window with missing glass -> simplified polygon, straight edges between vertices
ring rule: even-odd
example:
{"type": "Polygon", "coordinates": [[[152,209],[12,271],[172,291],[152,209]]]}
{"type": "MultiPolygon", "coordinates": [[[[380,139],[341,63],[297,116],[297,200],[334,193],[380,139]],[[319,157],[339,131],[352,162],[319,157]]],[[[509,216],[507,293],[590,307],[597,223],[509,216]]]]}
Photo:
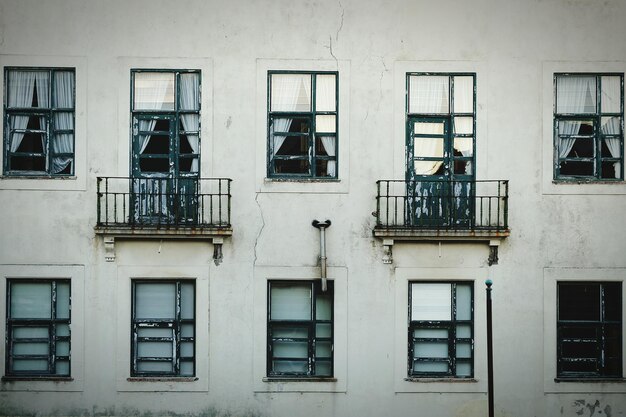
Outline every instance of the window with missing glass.
{"type": "Polygon", "coordinates": [[[134,280],[132,284],[132,293],[131,376],[145,376],[182,377],[195,375],[195,282],[186,280],[162,280],[154,281],[134,280]]]}
{"type": "Polygon", "coordinates": [[[622,282],[557,282],[557,378],[622,378],[622,282]]]}
{"type": "Polygon", "coordinates": [[[465,378],[473,377],[474,338],[473,321],[473,282],[409,282],[408,373],[408,377],[442,377],[465,378]]]}
{"type": "Polygon", "coordinates": [[[137,69],[132,71],[132,126],[133,132],[132,155],[132,171],[135,178],[152,177],[197,177],[199,172],[200,134],[200,72],[195,70],[157,70],[137,69]]]}
{"type": "Polygon", "coordinates": [[[5,370],[7,376],[70,377],[70,340],[71,292],[69,280],[11,280],[7,281],[6,363],[5,370]]]}
{"type": "Polygon", "coordinates": [[[623,166],[623,74],[584,74],[556,74],[554,78],[555,97],[554,116],[554,178],[558,180],[594,180],[611,181],[624,179],[623,166]]]}
{"type": "Polygon", "coordinates": [[[328,281],[326,291],[322,291],[320,279],[313,281],[269,281],[268,286],[267,364],[267,377],[293,377],[297,378],[320,377],[333,377],[333,281],[328,281]]]}
{"type": "Polygon", "coordinates": [[[303,72],[269,71],[268,79],[268,177],[279,178],[313,178],[330,179],[337,178],[338,150],[338,72],[303,72]]]}
{"type": "Polygon", "coordinates": [[[20,68],[10,67],[5,69],[4,124],[4,174],[10,176],[70,176],[74,174],[75,70],[71,68],[20,68]]]}

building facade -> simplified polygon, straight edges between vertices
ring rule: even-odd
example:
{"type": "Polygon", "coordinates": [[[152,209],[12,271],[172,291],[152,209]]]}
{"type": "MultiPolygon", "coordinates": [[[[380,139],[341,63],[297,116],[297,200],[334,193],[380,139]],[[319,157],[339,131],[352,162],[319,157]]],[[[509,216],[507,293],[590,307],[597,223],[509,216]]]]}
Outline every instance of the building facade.
{"type": "Polygon", "coordinates": [[[224,1],[60,1],[0,0],[0,59],[3,107],[0,197],[0,298],[6,307],[1,310],[0,415],[405,416],[483,416],[487,414],[487,338],[485,280],[492,279],[495,403],[497,416],[626,416],[625,324],[626,262],[626,185],[624,174],[624,95],[626,2],[578,0],[443,2],[399,1],[228,2],[224,1]]]}

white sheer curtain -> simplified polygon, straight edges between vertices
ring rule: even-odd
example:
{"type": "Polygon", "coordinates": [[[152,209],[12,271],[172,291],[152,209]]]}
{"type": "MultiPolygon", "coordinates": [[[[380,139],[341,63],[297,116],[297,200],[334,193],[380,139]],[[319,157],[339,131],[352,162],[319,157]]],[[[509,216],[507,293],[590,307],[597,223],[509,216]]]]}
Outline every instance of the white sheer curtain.
{"type": "MultiPolygon", "coordinates": [[[[557,77],[557,113],[570,113],[575,114],[594,113],[596,110],[596,92],[595,77],[575,76],[557,77]]],[[[559,157],[564,158],[569,154],[574,145],[576,139],[569,137],[562,137],[577,134],[580,128],[581,122],[577,121],[559,121],[559,157]]]]}
{"type": "MultiPolygon", "coordinates": [[[[414,157],[422,157],[443,158],[443,138],[431,137],[416,137],[414,140],[414,157]]],[[[433,175],[439,169],[443,162],[441,161],[414,161],[414,171],[416,175],[433,175]]],[[[413,130],[415,134],[428,135],[426,134],[443,135],[443,123],[418,123],[414,124],[413,130]]]]}
{"type": "Polygon", "coordinates": [[[409,113],[435,114],[445,114],[449,113],[449,78],[446,76],[411,76],[409,79],[409,113]]]}
{"type": "MultiPolygon", "coordinates": [[[[173,96],[173,89],[174,73],[152,73],[135,73],[134,104],[134,110],[160,110],[168,108],[173,96]]],[[[142,217],[148,217],[169,214],[167,196],[167,180],[149,179],[134,179],[133,184],[133,192],[140,197],[135,199],[135,219],[140,221],[142,217]]],[[[141,131],[152,131],[156,125],[156,119],[139,119],[137,129],[134,133],[139,143],[139,153],[143,154],[151,139],[151,134],[140,134],[141,131]]]]}
{"type": "MultiPolygon", "coordinates": [[[[336,81],[334,76],[318,75],[316,81],[316,110],[321,111],[336,111],[336,81]]],[[[336,136],[323,136],[323,133],[330,132],[336,132],[336,116],[332,115],[323,115],[316,118],[316,132],[323,132],[320,138],[325,151],[331,157],[336,157],[336,136]]],[[[327,175],[333,177],[336,175],[336,160],[329,160],[327,163],[327,175]]]]}
{"type": "MultiPolygon", "coordinates": [[[[147,73],[135,73],[134,106],[134,110],[160,110],[168,107],[172,98],[168,96],[168,92],[173,95],[173,89],[174,73],[145,72],[147,73]]],[[[156,124],[156,120],[152,119],[141,119],[138,124],[139,131],[152,131],[156,124]]],[[[140,154],[144,152],[150,140],[151,135],[137,135],[140,141],[140,154]]]]}
{"type": "MultiPolygon", "coordinates": [[[[620,131],[620,118],[616,117],[610,117],[605,121],[601,127],[602,134],[607,135],[619,135],[620,131]]],[[[618,158],[621,156],[620,137],[609,137],[604,139],[608,149],[612,157],[618,158]]],[[[614,162],[615,178],[619,178],[621,169],[621,162],[614,162]]]]}
{"type": "MultiPolygon", "coordinates": [[[[195,74],[181,74],[180,79],[180,110],[199,110],[199,75],[195,74]]],[[[182,114],[181,118],[184,130],[190,132],[197,132],[199,129],[199,114],[182,114]]],[[[199,149],[199,134],[186,133],[187,139],[194,153],[198,155],[199,149]]],[[[191,172],[198,173],[198,159],[197,157],[192,160],[191,172]]]]}
{"type": "MultiPolygon", "coordinates": [[[[54,101],[54,107],[65,109],[74,109],[74,74],[71,72],[56,72],[54,82],[55,88],[54,101]]],[[[74,150],[74,137],[73,133],[60,133],[53,136],[52,141],[52,150],[54,154],[73,154],[74,150]]],[[[69,112],[59,112],[54,115],[54,123],[57,130],[74,130],[74,124],[73,113],[69,112]]],[[[55,155],[51,157],[52,169],[52,173],[60,173],[72,162],[73,156],[55,155]]]]}
{"type": "MultiPolygon", "coordinates": [[[[21,71],[10,71],[9,76],[8,107],[13,108],[30,108],[32,103],[36,76],[37,72],[21,71]]],[[[9,148],[11,152],[16,152],[20,145],[24,137],[24,133],[14,132],[18,130],[26,129],[29,120],[29,116],[15,115],[10,117],[10,132],[11,134],[9,148]]]]}
{"type": "MultiPolygon", "coordinates": [[[[311,83],[309,74],[273,74],[271,77],[271,111],[287,111],[310,110],[311,83]],[[308,96],[308,108],[304,105],[308,96]]],[[[287,132],[291,125],[293,119],[287,118],[274,118],[272,126],[272,157],[275,156],[284,142],[285,137],[275,135],[274,132],[287,132]]]]}

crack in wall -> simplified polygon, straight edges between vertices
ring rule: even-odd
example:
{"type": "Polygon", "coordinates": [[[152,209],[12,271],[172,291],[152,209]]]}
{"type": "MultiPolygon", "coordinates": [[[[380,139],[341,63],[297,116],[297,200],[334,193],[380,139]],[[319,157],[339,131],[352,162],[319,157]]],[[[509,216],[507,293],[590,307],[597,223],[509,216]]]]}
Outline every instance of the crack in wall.
{"type": "Polygon", "coordinates": [[[341,9],[341,20],[340,25],[337,31],[336,30],[336,34],[335,38],[337,42],[339,38],[339,32],[342,30],[344,22],[344,18],[345,10],[340,0],[339,2],[338,0],[339,6],[341,9]]]}
{"type": "Polygon", "coordinates": [[[257,192],[255,198],[255,202],[259,209],[259,211],[261,218],[262,225],[258,232],[254,242],[254,254],[253,267],[257,265],[258,253],[257,255],[258,243],[261,235],[265,227],[265,221],[262,208],[258,200],[260,193],[257,192]]]}
{"type": "Polygon", "coordinates": [[[336,56],[334,55],[332,43],[332,35],[329,35],[329,44],[325,46],[328,50],[329,48],[330,55],[332,56],[336,63],[336,64],[338,68],[338,60],[336,56]]]}

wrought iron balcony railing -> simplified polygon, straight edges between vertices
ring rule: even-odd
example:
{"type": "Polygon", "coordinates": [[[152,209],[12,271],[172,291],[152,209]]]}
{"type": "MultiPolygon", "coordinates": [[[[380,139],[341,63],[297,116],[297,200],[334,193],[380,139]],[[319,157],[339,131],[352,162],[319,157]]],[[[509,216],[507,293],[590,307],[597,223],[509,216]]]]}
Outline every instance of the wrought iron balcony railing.
{"type": "Polygon", "coordinates": [[[229,229],[231,225],[231,179],[223,178],[198,178],[190,177],[168,178],[97,177],[97,229],[116,228],[192,228],[229,229]]]}
{"type": "Polygon", "coordinates": [[[508,232],[508,180],[477,181],[469,180],[378,180],[377,185],[376,230],[391,230],[398,229],[503,232],[508,232]]]}

